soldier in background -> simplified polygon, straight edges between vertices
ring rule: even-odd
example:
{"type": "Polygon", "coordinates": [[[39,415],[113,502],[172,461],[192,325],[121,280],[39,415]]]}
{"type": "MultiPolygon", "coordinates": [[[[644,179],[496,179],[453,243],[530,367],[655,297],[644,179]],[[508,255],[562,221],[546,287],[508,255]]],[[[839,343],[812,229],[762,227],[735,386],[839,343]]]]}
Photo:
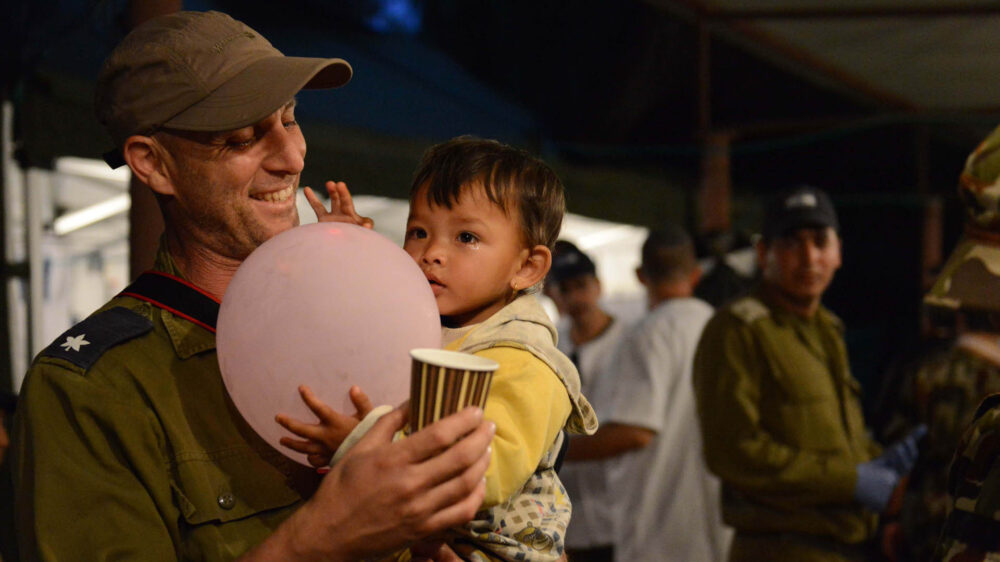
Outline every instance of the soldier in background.
{"type": "MultiPolygon", "coordinates": [[[[931,436],[937,429],[934,424],[941,418],[965,419],[967,412],[962,410],[976,392],[997,392],[1000,369],[1000,127],[991,133],[968,158],[959,182],[959,191],[966,213],[966,231],[925,300],[927,304],[958,310],[984,327],[964,334],[959,340],[959,357],[948,381],[952,383],[954,403],[931,412],[931,436]]],[[[976,562],[1000,560],[1000,451],[1000,394],[993,394],[985,399],[972,416],[972,422],[959,441],[947,481],[950,509],[933,559],[954,562],[976,562]]]]}

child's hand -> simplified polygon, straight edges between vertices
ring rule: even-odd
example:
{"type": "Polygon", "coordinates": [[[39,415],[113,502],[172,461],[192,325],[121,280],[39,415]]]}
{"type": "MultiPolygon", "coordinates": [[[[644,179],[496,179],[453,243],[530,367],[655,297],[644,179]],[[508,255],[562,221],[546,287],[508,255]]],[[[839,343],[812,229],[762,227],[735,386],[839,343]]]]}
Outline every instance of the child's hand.
{"type": "Polygon", "coordinates": [[[374,223],[371,218],[361,216],[356,212],[351,195],[344,182],[327,181],[325,187],[331,201],[331,210],[327,211],[323,203],[309,186],[304,188],[304,193],[310,205],[313,209],[319,222],[342,222],[356,225],[371,229],[374,223]]]}
{"type": "Polygon", "coordinates": [[[293,450],[307,455],[308,462],[315,467],[327,466],[336,450],[361,419],[373,409],[372,403],[365,393],[357,386],[352,386],[348,394],[356,409],[355,416],[346,416],[336,411],[319,399],[315,395],[307,386],[303,385],[298,388],[302,399],[319,420],[317,424],[308,424],[292,418],[284,414],[278,414],[275,419],[281,426],[305,440],[298,440],[288,437],[281,437],[280,444],[293,450]]]}

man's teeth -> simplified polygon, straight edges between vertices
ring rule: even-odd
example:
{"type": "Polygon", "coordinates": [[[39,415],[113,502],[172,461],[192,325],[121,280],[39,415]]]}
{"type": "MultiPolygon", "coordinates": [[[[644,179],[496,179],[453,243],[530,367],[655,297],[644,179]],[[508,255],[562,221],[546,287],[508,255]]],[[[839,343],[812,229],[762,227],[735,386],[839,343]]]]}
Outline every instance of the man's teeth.
{"type": "Polygon", "coordinates": [[[251,195],[252,198],[259,200],[271,202],[279,202],[287,200],[295,191],[295,186],[289,186],[290,187],[277,191],[251,195]]]}

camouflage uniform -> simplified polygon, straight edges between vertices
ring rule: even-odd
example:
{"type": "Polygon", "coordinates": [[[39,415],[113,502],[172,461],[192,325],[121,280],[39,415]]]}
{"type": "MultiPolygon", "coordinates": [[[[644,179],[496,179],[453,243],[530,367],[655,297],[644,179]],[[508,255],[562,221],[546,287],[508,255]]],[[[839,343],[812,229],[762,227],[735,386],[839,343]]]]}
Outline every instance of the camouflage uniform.
{"type": "MultiPolygon", "coordinates": [[[[1000,128],[998,128],[969,156],[959,182],[959,192],[966,210],[966,232],[944,267],[941,275],[925,299],[928,304],[963,310],[983,311],[995,314],[1000,312],[1000,128]]],[[[1000,560],[1000,462],[1000,396],[995,395],[986,399],[975,413],[974,420],[960,440],[947,481],[950,509],[933,559],[954,562],[1000,560]]],[[[1000,334],[991,333],[967,344],[981,359],[992,357],[994,363],[1000,363],[1000,334]]],[[[946,413],[958,419],[962,412],[953,411],[946,413]]],[[[994,379],[984,383],[996,387],[994,379]]]]}
{"type": "Polygon", "coordinates": [[[962,336],[948,349],[924,357],[909,375],[900,393],[901,408],[887,426],[883,436],[886,441],[898,439],[907,428],[923,423],[928,426],[928,435],[921,448],[921,453],[909,478],[896,524],[900,532],[897,554],[901,560],[928,560],[934,550],[948,511],[947,473],[954,453],[964,430],[973,420],[973,414],[983,397],[1000,391],[1000,346],[996,345],[996,337],[978,333],[969,333],[962,336]],[[995,347],[995,353],[983,352],[985,346],[995,347]]]}

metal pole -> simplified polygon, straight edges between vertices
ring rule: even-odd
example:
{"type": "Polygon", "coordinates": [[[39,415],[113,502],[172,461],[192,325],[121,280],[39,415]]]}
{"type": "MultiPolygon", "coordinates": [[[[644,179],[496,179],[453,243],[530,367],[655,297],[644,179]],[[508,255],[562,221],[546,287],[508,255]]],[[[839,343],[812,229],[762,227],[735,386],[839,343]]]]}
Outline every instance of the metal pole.
{"type": "Polygon", "coordinates": [[[8,281],[10,277],[8,265],[7,242],[6,200],[7,176],[13,164],[12,130],[13,112],[12,104],[4,99],[0,113],[0,173],[0,254],[3,274],[0,278],[0,359],[0,388],[13,390],[11,340],[8,281]]]}

